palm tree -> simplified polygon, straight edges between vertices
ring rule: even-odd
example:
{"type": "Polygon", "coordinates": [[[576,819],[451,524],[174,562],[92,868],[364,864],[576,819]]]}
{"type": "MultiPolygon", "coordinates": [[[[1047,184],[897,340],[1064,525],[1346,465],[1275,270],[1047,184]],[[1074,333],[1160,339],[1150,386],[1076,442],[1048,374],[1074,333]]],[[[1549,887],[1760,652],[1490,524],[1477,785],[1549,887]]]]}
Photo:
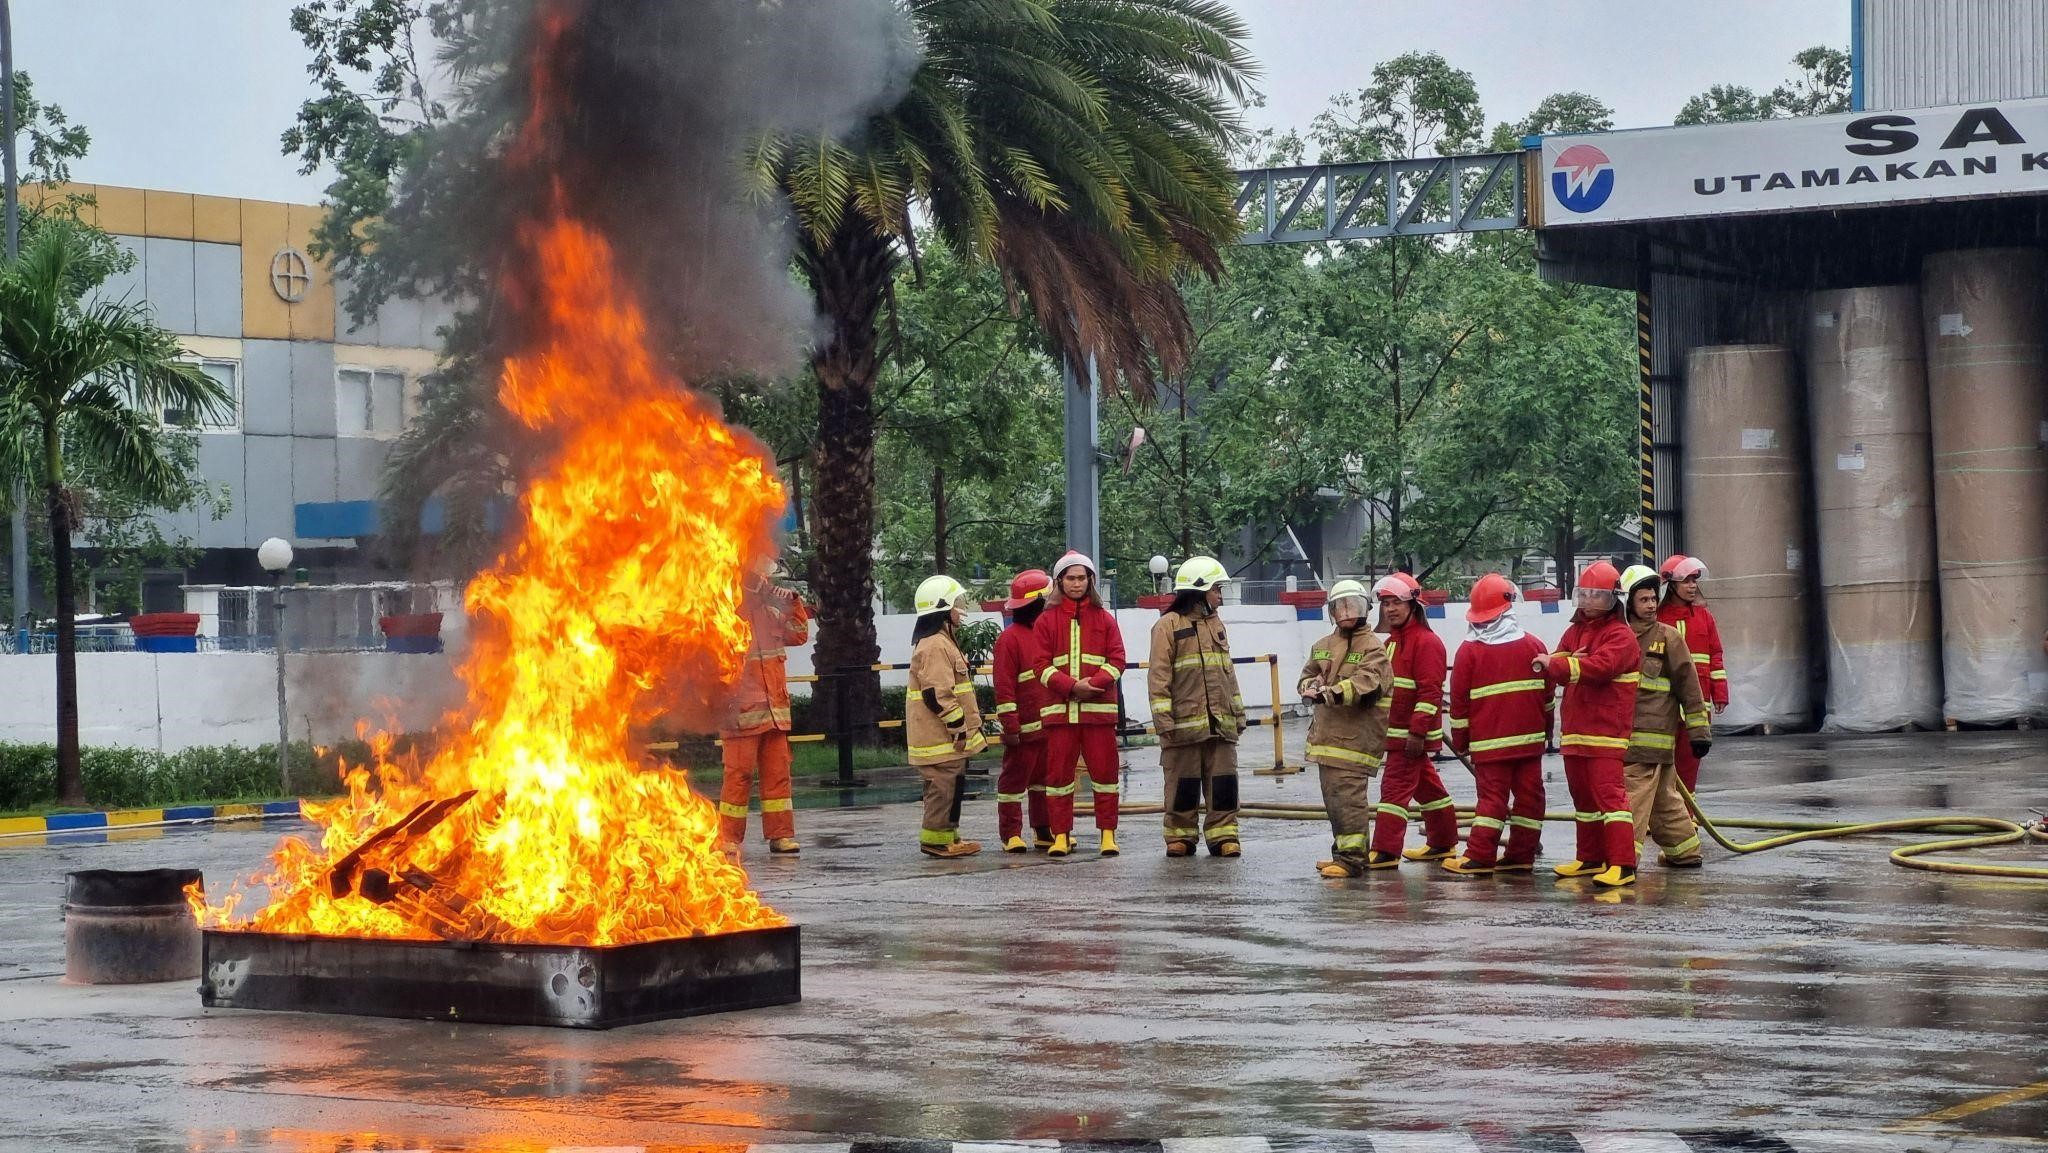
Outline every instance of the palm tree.
{"type": "MultiPolygon", "coordinates": [[[[821,603],[817,668],[864,667],[879,658],[873,616],[874,462],[873,386],[886,353],[879,324],[901,262],[917,263],[912,208],[966,261],[993,261],[1012,291],[1028,302],[1056,351],[1078,365],[1093,356],[1105,386],[1149,394],[1154,364],[1170,376],[1183,366],[1191,333],[1174,277],[1189,269],[1220,275],[1220,249],[1238,234],[1229,152],[1252,64],[1240,45],[1246,28],[1226,4],[1211,0],[901,0],[922,58],[902,101],[872,119],[851,139],[787,136],[763,142],[752,159],[757,185],[787,194],[800,228],[799,262],[830,329],[811,360],[819,396],[812,588],[821,603]]],[[[864,727],[878,712],[878,687],[863,676],[842,722],[864,727]]]]}
{"type": "Polygon", "coordinates": [[[231,411],[232,399],[194,365],[179,362],[183,353],[174,335],[155,325],[144,306],[123,300],[85,299],[111,270],[104,237],[68,220],[50,219],[39,224],[17,261],[0,272],[0,469],[13,476],[39,478],[50,523],[54,564],[57,640],[58,791],[63,805],[84,803],[79,751],[72,542],[76,501],[66,482],[66,452],[85,457],[113,484],[144,499],[174,491],[184,478],[166,439],[178,433],[163,426],[161,413],[177,409],[196,419],[231,411]]]}

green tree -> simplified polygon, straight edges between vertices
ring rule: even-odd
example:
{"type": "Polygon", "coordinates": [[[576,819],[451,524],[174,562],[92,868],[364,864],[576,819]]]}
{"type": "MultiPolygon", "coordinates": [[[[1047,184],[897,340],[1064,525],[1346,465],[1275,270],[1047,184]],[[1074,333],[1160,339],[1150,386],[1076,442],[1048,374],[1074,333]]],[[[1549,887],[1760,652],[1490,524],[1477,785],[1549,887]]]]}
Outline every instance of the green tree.
{"type": "Polygon", "coordinates": [[[201,418],[227,412],[232,401],[216,383],[185,360],[175,336],[155,325],[142,305],[90,297],[109,272],[105,245],[69,221],[51,221],[40,227],[0,278],[0,455],[10,476],[38,475],[49,518],[56,598],[59,797],[68,805],[84,802],[79,763],[73,543],[78,497],[66,465],[68,444],[121,490],[156,504],[172,500],[187,478],[166,440],[180,434],[163,426],[160,415],[169,408],[201,418]]]}
{"type": "Polygon", "coordinates": [[[1796,74],[1764,95],[1746,86],[1719,84],[1688,99],[1674,118],[1673,124],[1688,125],[1810,116],[1849,111],[1852,80],[1848,52],[1820,45],[1798,52],[1793,59],[1796,74]]]}
{"type": "MultiPolygon", "coordinates": [[[[1170,376],[1185,363],[1189,328],[1173,278],[1186,267],[1220,271],[1218,249],[1235,236],[1234,181],[1225,153],[1237,129],[1232,99],[1241,100],[1252,65],[1240,45],[1246,27],[1230,10],[1210,0],[902,0],[922,57],[904,98],[845,140],[791,135],[765,143],[756,159],[762,186],[785,192],[800,222],[799,263],[830,329],[811,361],[819,392],[819,463],[813,515],[816,556],[811,585],[820,602],[819,666],[864,666],[876,659],[873,595],[875,384],[882,365],[880,321],[898,264],[915,259],[912,204],[927,215],[937,236],[969,262],[993,261],[1034,311],[1053,349],[1079,364],[1093,356],[1105,387],[1150,391],[1155,354],[1170,376]]],[[[852,702],[856,722],[875,715],[876,686],[865,683],[852,702]]]]}

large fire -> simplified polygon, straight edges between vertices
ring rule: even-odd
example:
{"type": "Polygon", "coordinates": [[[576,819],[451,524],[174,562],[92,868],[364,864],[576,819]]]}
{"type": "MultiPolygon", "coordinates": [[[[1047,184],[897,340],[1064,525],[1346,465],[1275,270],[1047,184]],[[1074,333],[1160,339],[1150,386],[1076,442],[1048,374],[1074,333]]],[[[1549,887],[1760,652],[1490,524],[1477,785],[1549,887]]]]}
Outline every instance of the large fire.
{"type": "Polygon", "coordinates": [[[274,856],[268,905],[250,915],[238,914],[239,891],[197,911],[206,926],[345,936],[478,939],[604,945],[783,924],[748,887],[744,872],[718,852],[716,811],[676,773],[648,765],[628,732],[653,695],[719,687],[737,676],[750,638],[741,589],[774,547],[769,528],[785,497],[770,460],[662,367],[650,352],[646,316],[617,274],[610,246],[595,232],[559,211],[527,227],[521,238],[541,337],[503,367],[499,399],[523,424],[556,437],[560,453],[524,493],[522,534],[466,592],[479,637],[461,669],[469,700],[453,738],[420,769],[379,762],[349,773],[347,798],[306,808],[323,831],[318,845],[288,838],[274,856]]]}

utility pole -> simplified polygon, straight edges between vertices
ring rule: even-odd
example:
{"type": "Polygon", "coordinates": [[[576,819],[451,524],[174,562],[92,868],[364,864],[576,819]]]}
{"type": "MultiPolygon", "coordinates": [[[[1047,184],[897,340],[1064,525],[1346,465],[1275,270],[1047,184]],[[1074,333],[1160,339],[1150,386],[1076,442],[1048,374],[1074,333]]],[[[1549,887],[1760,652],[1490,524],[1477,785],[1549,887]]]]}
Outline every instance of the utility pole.
{"type": "MultiPolygon", "coordinates": [[[[18,256],[19,236],[18,176],[16,158],[16,116],[11,11],[8,0],[0,0],[0,122],[0,132],[4,132],[4,140],[0,140],[0,158],[4,158],[5,257],[10,268],[18,256]]],[[[27,653],[29,645],[29,566],[26,513],[26,489],[24,478],[16,477],[12,488],[11,545],[12,600],[18,653],[27,653]]]]}
{"type": "Polygon", "coordinates": [[[1084,552],[1099,566],[1105,563],[1099,553],[1099,521],[1098,512],[1100,464],[1097,441],[1098,426],[1099,375],[1091,355],[1086,378],[1077,373],[1071,360],[1063,357],[1065,504],[1066,547],[1084,552]]]}

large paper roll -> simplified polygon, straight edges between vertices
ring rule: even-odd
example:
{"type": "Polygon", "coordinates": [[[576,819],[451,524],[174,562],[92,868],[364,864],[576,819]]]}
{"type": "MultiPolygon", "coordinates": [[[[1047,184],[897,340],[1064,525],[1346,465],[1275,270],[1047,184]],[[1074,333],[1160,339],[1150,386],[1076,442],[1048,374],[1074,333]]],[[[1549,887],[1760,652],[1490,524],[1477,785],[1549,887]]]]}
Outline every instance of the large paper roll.
{"type": "Polygon", "coordinates": [[[2048,625],[2048,386],[2043,383],[2043,253],[2034,249],[1983,249],[1932,254],[1923,261],[1921,295],[1927,361],[1947,715],[1964,723],[1999,724],[2025,717],[2048,718],[2048,658],[2041,646],[2048,625]]]}
{"type": "Polygon", "coordinates": [[[1826,730],[1861,732],[1937,726],[1942,722],[1941,641],[1937,608],[1932,480],[1929,450],[1927,390],[1918,293],[1911,285],[1817,292],[1809,302],[1806,363],[1820,578],[1827,645],[1826,730]]]}
{"type": "Polygon", "coordinates": [[[1707,595],[1723,641],[1731,701],[1718,723],[1738,729],[1764,724],[1798,726],[1810,721],[1804,530],[1805,516],[1804,442],[1799,424],[1791,350],[1773,344],[1696,347],[1689,356],[1685,398],[1685,445],[1683,483],[1686,551],[1708,565],[1707,595]]]}

